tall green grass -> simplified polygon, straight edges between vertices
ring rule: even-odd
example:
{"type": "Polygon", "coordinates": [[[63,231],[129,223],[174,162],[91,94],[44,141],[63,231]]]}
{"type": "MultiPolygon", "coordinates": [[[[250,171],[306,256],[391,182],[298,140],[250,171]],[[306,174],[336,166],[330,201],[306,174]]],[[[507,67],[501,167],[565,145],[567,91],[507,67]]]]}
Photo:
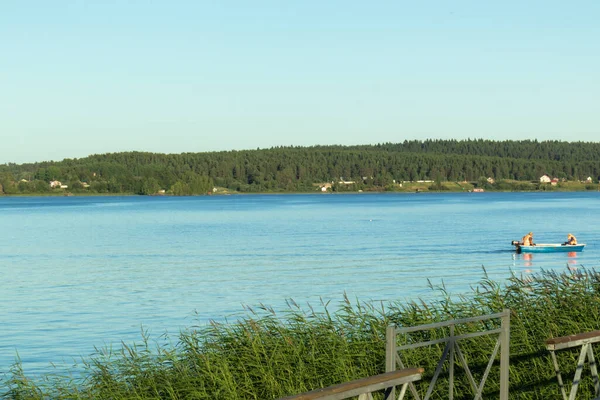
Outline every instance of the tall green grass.
{"type": "MultiPolygon", "coordinates": [[[[600,329],[600,273],[582,268],[576,271],[566,270],[561,273],[547,271],[525,278],[514,276],[505,284],[499,284],[484,277],[469,294],[459,297],[450,296],[443,287],[433,288],[436,296],[414,302],[366,303],[345,298],[336,312],[329,312],[325,303],[318,313],[310,308],[302,308],[290,300],[288,310],[279,315],[267,306],[248,310],[244,318],[232,323],[214,323],[186,330],[171,344],[168,337],[160,341],[150,341],[144,332],[139,343],[122,345],[119,349],[103,348],[79,367],[84,372],[77,378],[61,375],[30,379],[17,361],[2,383],[2,397],[12,399],[271,399],[385,372],[385,330],[388,325],[411,326],[497,312],[507,308],[511,309],[510,364],[510,397],[516,399],[538,399],[561,398],[550,357],[543,343],[548,338],[600,329]]],[[[419,384],[419,390],[423,392],[443,349],[435,346],[401,354],[406,365],[423,367],[426,371],[424,382],[419,384]]],[[[463,345],[465,354],[475,375],[480,376],[489,358],[495,338],[476,338],[463,345]]],[[[562,370],[568,384],[575,371],[577,350],[558,352],[562,370]]],[[[473,398],[463,372],[457,367],[456,399],[473,398]]],[[[498,369],[495,365],[486,385],[484,398],[498,397],[498,369]]],[[[588,369],[581,384],[579,398],[592,398],[593,387],[588,369]]],[[[447,377],[443,376],[433,398],[448,398],[447,377]]],[[[439,330],[424,334],[430,339],[448,333],[439,330]]]]}

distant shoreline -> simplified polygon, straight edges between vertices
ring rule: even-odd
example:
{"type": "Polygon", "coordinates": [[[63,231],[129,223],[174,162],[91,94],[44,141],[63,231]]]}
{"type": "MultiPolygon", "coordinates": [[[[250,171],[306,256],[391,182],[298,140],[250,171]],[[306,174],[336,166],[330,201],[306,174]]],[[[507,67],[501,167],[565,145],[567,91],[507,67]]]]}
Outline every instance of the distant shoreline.
{"type": "Polygon", "coordinates": [[[264,195],[342,195],[359,194],[363,195],[378,194],[420,194],[461,193],[477,195],[483,193],[545,193],[568,192],[600,192],[600,184],[596,190],[583,189],[565,188],[546,190],[539,189],[535,190],[485,190],[481,192],[470,190],[397,190],[390,191],[382,190],[345,191],[335,192],[306,192],[302,191],[298,192],[233,192],[235,191],[228,192],[180,196],[182,195],[164,194],[143,195],[132,193],[67,193],[34,193],[12,194],[0,194],[0,198],[39,197],[142,197],[190,197],[233,196],[264,195]]]}

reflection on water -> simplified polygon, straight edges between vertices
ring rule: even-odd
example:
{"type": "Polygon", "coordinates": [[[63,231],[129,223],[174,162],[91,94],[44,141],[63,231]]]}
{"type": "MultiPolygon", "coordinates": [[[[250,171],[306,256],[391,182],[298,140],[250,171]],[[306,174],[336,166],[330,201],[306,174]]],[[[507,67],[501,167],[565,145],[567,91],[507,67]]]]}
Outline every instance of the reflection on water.
{"type": "MultiPolygon", "coordinates": [[[[534,264],[532,262],[533,258],[533,254],[531,253],[524,253],[523,256],[524,262],[525,260],[524,264],[526,267],[530,267],[534,264]]],[[[524,272],[532,272],[530,271],[532,270],[528,269],[524,272]]]]}
{"type": "Polygon", "coordinates": [[[533,266],[533,254],[531,253],[513,253],[513,266],[517,267],[517,261],[519,261],[520,265],[522,260],[522,266],[526,268],[522,271],[526,273],[531,273],[533,272],[531,268],[528,268],[533,266]]]}
{"type": "Polygon", "coordinates": [[[567,262],[570,270],[574,270],[577,269],[577,268],[573,266],[577,264],[577,260],[575,258],[577,257],[577,253],[575,252],[568,252],[567,254],[568,258],[569,258],[567,262]]]}
{"type": "Polygon", "coordinates": [[[578,262],[577,258],[580,253],[576,252],[570,252],[566,253],[542,253],[538,254],[532,253],[513,253],[513,266],[518,266],[519,264],[524,268],[522,271],[529,274],[530,273],[539,272],[539,269],[544,267],[543,266],[547,263],[549,259],[558,260],[566,254],[566,262],[569,270],[576,270],[578,262]],[[537,267],[534,263],[534,254],[539,258],[535,260],[539,261],[537,267]]]}

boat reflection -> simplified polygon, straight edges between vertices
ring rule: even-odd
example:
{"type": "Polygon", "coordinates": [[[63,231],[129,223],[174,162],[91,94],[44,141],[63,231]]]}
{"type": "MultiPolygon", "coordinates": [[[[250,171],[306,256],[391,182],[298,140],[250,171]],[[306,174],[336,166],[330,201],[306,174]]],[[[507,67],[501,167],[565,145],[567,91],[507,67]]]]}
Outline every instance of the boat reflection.
{"type": "MultiPolygon", "coordinates": [[[[525,267],[530,267],[534,264],[532,262],[533,258],[533,254],[531,253],[523,253],[522,256],[523,256],[524,264],[525,267]]],[[[527,272],[531,272],[530,268],[524,271],[527,272]]]]}
{"type": "Polygon", "coordinates": [[[572,266],[576,264],[577,264],[577,259],[576,261],[577,253],[575,252],[568,252],[567,255],[568,258],[567,263],[569,265],[569,269],[572,270],[576,269],[577,268],[572,266]]]}
{"type": "MultiPolygon", "coordinates": [[[[534,271],[533,264],[534,266],[534,254],[536,258],[537,256],[538,267],[540,267],[546,263],[548,255],[544,254],[539,255],[535,253],[513,253],[512,257],[513,261],[513,266],[519,266],[522,268],[521,271],[526,274],[532,274],[534,271]]],[[[577,258],[580,253],[573,251],[574,252],[569,252],[561,253],[567,255],[567,266],[569,270],[574,271],[578,269],[578,262],[577,258]]],[[[552,256],[555,260],[558,257],[552,256]]],[[[562,265],[564,266],[564,261],[560,261],[563,263],[562,265]]],[[[561,258],[565,256],[561,256],[561,258]]]]}

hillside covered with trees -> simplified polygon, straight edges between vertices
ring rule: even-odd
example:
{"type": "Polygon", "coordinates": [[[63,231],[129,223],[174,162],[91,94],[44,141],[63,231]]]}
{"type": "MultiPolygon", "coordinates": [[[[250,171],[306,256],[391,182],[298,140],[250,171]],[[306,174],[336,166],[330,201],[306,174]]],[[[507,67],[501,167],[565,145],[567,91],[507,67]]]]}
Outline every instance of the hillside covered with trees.
{"type": "Polygon", "coordinates": [[[400,182],[426,180],[435,182],[432,188],[444,189],[443,182],[472,182],[475,186],[487,184],[489,189],[510,190],[540,189],[539,185],[519,186],[519,182],[536,183],[543,174],[566,181],[581,181],[591,177],[596,184],[600,175],[600,143],[551,141],[495,141],[478,139],[474,140],[432,140],[352,146],[277,147],[267,149],[197,153],[165,154],[142,152],[129,152],[92,155],[86,158],[23,164],[0,164],[0,193],[8,195],[35,193],[128,193],[148,195],[162,193],[177,195],[207,194],[217,187],[233,192],[314,192],[327,182],[333,191],[356,190],[398,190],[400,182]],[[486,178],[493,178],[497,183],[486,183],[486,178]]]}

